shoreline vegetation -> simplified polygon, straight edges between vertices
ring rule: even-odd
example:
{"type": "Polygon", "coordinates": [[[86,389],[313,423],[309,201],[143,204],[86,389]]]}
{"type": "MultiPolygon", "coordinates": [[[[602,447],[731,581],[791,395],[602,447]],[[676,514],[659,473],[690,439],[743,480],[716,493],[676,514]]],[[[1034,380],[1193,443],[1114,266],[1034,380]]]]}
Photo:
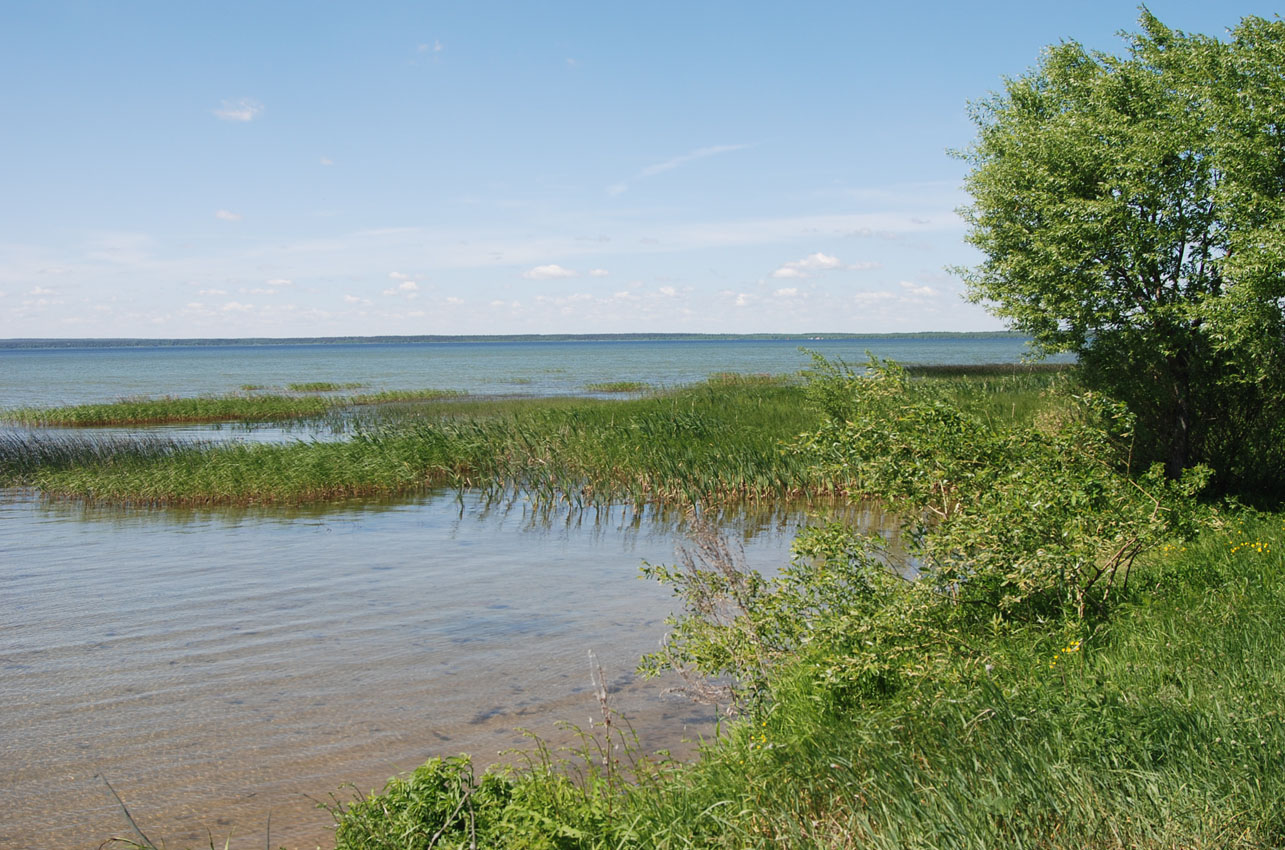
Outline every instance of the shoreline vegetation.
{"type": "MultiPolygon", "coordinates": [[[[0,444],[0,480],[60,497],[132,504],[275,503],[414,490],[431,481],[575,504],[628,501],[715,508],[741,500],[876,493],[901,517],[916,580],[903,579],[878,541],[836,524],[811,527],[795,541],[793,561],[771,579],[746,570],[713,527],[696,535],[678,565],[648,565],[645,574],[672,587],[678,610],[663,648],[640,662],[642,673],[678,672],[690,693],[718,703],[729,713],[720,735],[687,764],[640,750],[603,685],[596,692],[602,716],[581,732],[579,748],[555,752],[537,738],[517,765],[477,772],[468,757],[435,758],[372,794],[331,800],[337,850],[417,850],[476,847],[567,848],[808,847],[845,848],[1270,848],[1285,844],[1285,517],[1199,496],[1203,472],[1168,482],[1156,469],[1132,469],[1132,420],[1124,409],[1083,388],[1075,367],[1028,366],[908,368],[873,360],[864,373],[818,359],[804,383],[782,376],[718,375],[700,384],[614,399],[446,399],[375,406],[346,443],[193,447],[117,436],[118,443],[0,444]]],[[[141,829],[124,846],[154,848],[141,829]]]]}
{"type": "MultiPolygon", "coordinates": [[[[510,458],[457,482],[468,486],[532,486],[546,498],[574,499],[589,480],[598,494],[668,458],[670,476],[687,460],[730,483],[734,461],[756,445],[765,469],[824,478],[843,467],[849,485],[878,492],[904,517],[919,571],[915,582],[899,577],[878,543],[837,524],[810,528],[794,543],[794,561],[771,580],[746,570],[714,529],[696,536],[677,566],[649,566],[646,574],[673,587],[680,608],[663,649],[643,660],[640,671],[678,671],[693,693],[721,703],[730,714],[720,733],[688,764],[640,750],[600,683],[600,718],[581,731],[580,747],[556,752],[537,738],[517,765],[477,772],[467,756],[432,759],[373,793],[330,800],[337,850],[419,850],[478,847],[563,848],[815,847],[836,848],[1270,848],[1285,843],[1285,565],[1285,516],[1194,498],[1199,482],[1174,483],[1128,466],[1129,419],[1121,410],[1083,390],[1073,369],[932,370],[921,376],[878,362],[865,376],[820,360],[806,385],[758,376],[731,376],[638,399],[449,400],[413,429],[353,441],[366,452],[408,434],[434,447],[464,437],[510,458]],[[564,470],[541,486],[522,457],[564,470]],[[615,439],[625,448],[593,460],[615,439]]],[[[690,499],[706,491],[670,486],[643,495],[690,499]]],[[[129,847],[154,847],[139,830],[129,847]]]]}
{"type": "Polygon", "coordinates": [[[177,424],[206,424],[236,422],[266,423],[315,417],[343,408],[401,402],[420,402],[456,398],[466,395],[463,391],[438,389],[392,390],[350,396],[316,395],[352,388],[356,385],[328,382],[293,383],[286,388],[296,394],[258,393],[263,387],[247,386],[243,394],[192,397],[134,398],[104,403],[52,408],[19,408],[0,411],[0,422],[33,427],[90,427],[177,424]]]}
{"type": "MultiPolygon", "coordinates": [[[[860,494],[860,483],[817,471],[788,444],[816,421],[801,384],[787,376],[715,374],[703,384],[647,393],[631,384],[620,392],[640,395],[630,398],[478,399],[442,390],[395,391],[351,397],[238,396],[215,399],[159,399],[53,409],[0,412],[0,419],[31,425],[84,426],[316,418],[341,408],[352,409],[352,439],[274,444],[189,445],[151,436],[139,439],[14,434],[0,440],[0,484],[35,488],[47,496],[135,506],[294,504],[347,498],[403,495],[439,485],[495,492],[524,490],[546,499],[582,504],[614,502],[684,506],[768,499],[791,500],[860,494]]],[[[994,415],[1030,415],[1033,396],[1068,368],[1002,364],[964,370],[923,367],[923,372],[956,392],[984,391],[994,415]]]]}

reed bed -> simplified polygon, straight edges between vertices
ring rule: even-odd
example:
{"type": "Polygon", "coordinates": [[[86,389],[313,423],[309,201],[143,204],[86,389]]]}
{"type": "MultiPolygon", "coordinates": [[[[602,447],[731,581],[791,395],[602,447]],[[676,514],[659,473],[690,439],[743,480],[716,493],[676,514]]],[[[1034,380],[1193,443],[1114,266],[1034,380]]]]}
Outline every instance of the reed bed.
{"type": "Polygon", "coordinates": [[[334,392],[361,388],[363,384],[359,382],[310,381],[287,383],[286,388],[293,392],[303,392],[307,393],[320,392],[334,392]]]}
{"type": "MultiPolygon", "coordinates": [[[[352,396],[308,396],[268,394],[123,399],[115,402],[52,408],[22,408],[0,411],[0,420],[26,426],[94,427],[231,422],[270,422],[318,417],[335,410],[358,405],[374,405],[392,402],[423,401],[460,397],[461,391],[437,389],[413,389],[384,391],[352,396]]],[[[308,389],[300,392],[318,392],[322,390],[308,389]]]]}
{"type": "Polygon", "coordinates": [[[471,402],[447,403],[406,413],[393,424],[361,432],[346,442],[219,446],[180,451],[158,459],[126,457],[69,468],[41,468],[27,474],[24,481],[50,495],[135,504],[231,504],[294,503],[350,497],[404,493],[439,484],[487,491],[524,490],[546,499],[581,504],[623,501],[638,503],[718,502],[749,498],[791,498],[828,489],[812,478],[803,460],[783,450],[786,442],[813,422],[799,388],[772,386],[721,388],[704,385],[659,396],[610,402],[585,399],[471,402]]]}
{"type": "Polygon", "coordinates": [[[180,452],[197,450],[193,442],[152,435],[99,435],[88,437],[72,434],[44,434],[36,432],[0,433],[0,483],[18,484],[28,482],[41,471],[46,471],[108,466],[124,462],[147,462],[171,457],[180,452]]]}
{"type": "Polygon", "coordinates": [[[583,388],[586,392],[597,393],[641,393],[652,389],[651,385],[645,382],[620,380],[616,381],[589,383],[584,384],[583,388]]]}
{"type": "MultiPolygon", "coordinates": [[[[7,483],[36,487],[48,496],[137,505],[290,504],[403,494],[435,486],[471,488],[491,493],[524,491],[542,500],[580,505],[616,503],[710,506],[748,500],[802,499],[856,494],[857,482],[823,477],[804,457],[787,449],[796,435],[816,426],[817,414],[809,407],[803,386],[778,376],[721,376],[697,385],[632,399],[473,399],[428,391],[433,404],[409,403],[380,393],[369,407],[326,413],[358,433],[346,442],[182,447],[162,455],[104,450],[102,457],[86,456],[84,463],[57,465],[26,464],[5,474],[7,483]]],[[[945,380],[943,390],[1000,399],[996,416],[1018,412],[1008,395],[1019,394],[1032,409],[1042,403],[1034,385],[1009,386],[1017,378],[945,380]]]]}

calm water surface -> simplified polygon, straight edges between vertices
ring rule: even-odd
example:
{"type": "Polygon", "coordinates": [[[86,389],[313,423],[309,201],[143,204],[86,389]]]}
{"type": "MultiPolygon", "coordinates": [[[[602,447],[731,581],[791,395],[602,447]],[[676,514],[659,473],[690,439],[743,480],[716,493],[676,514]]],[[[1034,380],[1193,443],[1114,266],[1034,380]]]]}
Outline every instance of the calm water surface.
{"type": "MultiPolygon", "coordinates": [[[[686,533],[681,518],[623,510],[540,512],[521,500],[496,505],[446,492],[384,504],[344,504],[304,510],[126,511],[47,503],[32,493],[0,491],[0,848],[93,848],[129,827],[97,775],[107,775],[151,839],[192,848],[233,836],[232,847],[259,847],[271,812],[273,847],[327,847],[330,817],[313,806],[349,781],[365,791],[433,756],[469,752],[483,765],[522,741],[518,726],[567,742],[556,721],[587,724],[598,710],[590,685],[588,653],[593,650],[612,684],[616,705],[631,718],[646,747],[682,749],[683,741],[713,733],[711,714],[631,675],[639,655],[655,649],[674,601],[667,590],[637,578],[641,561],[671,562],[686,533]]],[[[307,380],[358,382],[372,389],[434,386],[478,393],[540,395],[583,394],[586,382],[635,379],[655,385],[685,384],[718,371],[786,373],[808,365],[793,342],[611,342],[375,345],[24,351],[0,350],[0,408],[99,401],[138,395],[198,395],[307,380]]],[[[1021,357],[1021,340],[819,341],[816,350],[861,363],[866,349],[907,362],[999,362],[1021,357]]],[[[789,543],[805,516],[798,512],[728,517],[725,528],[744,542],[749,565],[771,571],[787,560],[789,543]]],[[[268,429],[254,439],[294,439],[296,431],[268,429]]],[[[859,512],[848,520],[877,528],[883,518],[859,512]]]]}
{"type": "MultiPolygon", "coordinates": [[[[599,342],[515,342],[176,347],[87,349],[0,349],[0,408],[111,401],[128,396],[194,395],[233,393],[247,385],[281,388],[290,383],[306,381],[355,382],[370,390],[434,387],[486,394],[549,395],[583,394],[585,384],[628,380],[663,386],[694,382],[721,371],[781,374],[796,372],[810,363],[795,341],[603,341],[599,342]]],[[[1021,339],[913,339],[821,340],[804,343],[810,349],[854,363],[865,363],[867,351],[906,363],[985,363],[1018,361],[1026,349],[1021,339]]]]}
{"type": "MultiPolygon", "coordinates": [[[[639,655],[654,649],[673,601],[667,590],[637,577],[641,561],[670,562],[683,537],[681,520],[620,510],[543,513],[520,501],[498,506],[441,493],[398,503],[288,512],[123,512],[53,504],[10,491],[0,503],[0,592],[6,617],[0,643],[0,756],[7,777],[0,787],[0,847],[90,848],[128,828],[95,774],[106,774],[154,841],[205,843],[204,828],[259,836],[271,810],[274,847],[324,845],[329,817],[311,804],[350,780],[366,790],[434,755],[471,752],[484,764],[522,741],[517,726],[558,738],[557,719],[587,724],[597,709],[590,688],[588,651],[595,653],[648,746],[680,748],[683,740],[712,733],[711,714],[630,675],[639,655]]],[[[727,525],[745,544],[748,563],[769,571],[784,562],[798,518],[740,516],[727,525]]]]}

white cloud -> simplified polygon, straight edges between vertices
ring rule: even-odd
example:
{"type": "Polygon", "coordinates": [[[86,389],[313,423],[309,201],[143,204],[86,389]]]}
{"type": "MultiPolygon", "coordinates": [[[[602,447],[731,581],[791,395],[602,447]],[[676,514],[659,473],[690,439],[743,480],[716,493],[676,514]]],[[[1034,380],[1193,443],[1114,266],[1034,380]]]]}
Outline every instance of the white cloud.
{"type": "Polygon", "coordinates": [[[323,156],[319,158],[319,163],[323,166],[332,166],[335,164],[333,159],[323,156]]]}
{"type": "Polygon", "coordinates": [[[243,288],[238,291],[243,294],[262,295],[270,295],[275,294],[276,290],[271,288],[243,288]]]}
{"type": "Polygon", "coordinates": [[[403,282],[396,287],[391,287],[382,291],[382,295],[389,296],[404,295],[409,298],[417,297],[419,288],[416,282],[408,280],[403,282]]]}
{"type": "Polygon", "coordinates": [[[667,297],[672,297],[676,295],[676,289],[671,286],[663,286],[658,289],[659,293],[667,297]]]}
{"type": "Polygon", "coordinates": [[[214,215],[218,219],[231,222],[236,222],[242,220],[242,215],[225,209],[220,209],[215,212],[214,215]]]}
{"type": "Polygon", "coordinates": [[[249,312],[254,309],[253,304],[244,304],[236,301],[232,301],[224,304],[220,309],[225,312],[249,312]]]}
{"type": "Polygon", "coordinates": [[[798,295],[798,289],[794,287],[788,287],[775,290],[772,295],[779,297],[793,297],[798,295]]]}
{"type": "MultiPolygon", "coordinates": [[[[672,170],[692,161],[747,148],[748,144],[734,144],[703,147],[658,163],[647,166],[637,173],[632,179],[636,180],[651,177],[672,170]]],[[[614,196],[624,193],[629,187],[628,183],[623,181],[612,185],[607,188],[608,193],[614,196]]]]}
{"type": "Polygon", "coordinates": [[[411,279],[411,276],[397,271],[387,273],[390,279],[402,281],[411,279]]]}
{"type": "Polygon", "coordinates": [[[434,40],[433,44],[423,43],[417,45],[417,52],[421,54],[430,53],[430,52],[435,54],[442,52],[443,46],[440,40],[434,40]]]}
{"type": "Polygon", "coordinates": [[[849,266],[845,266],[837,257],[819,252],[808,255],[800,260],[787,262],[771,273],[772,278],[792,278],[796,279],[810,277],[809,272],[822,272],[840,269],[863,269],[877,267],[878,264],[861,263],[849,266]]]}
{"type": "Polygon", "coordinates": [[[348,294],[343,295],[344,302],[350,304],[363,304],[368,305],[371,303],[369,300],[348,294]]]}
{"type": "Polygon", "coordinates": [[[464,299],[452,296],[448,296],[445,300],[446,303],[452,305],[460,305],[465,303],[464,299]]]}
{"type": "Polygon", "coordinates": [[[204,296],[224,296],[229,295],[227,291],[220,289],[201,289],[198,294],[204,296]]]}
{"type": "Polygon", "coordinates": [[[293,285],[293,281],[289,279],[279,278],[275,278],[265,281],[270,286],[281,287],[293,285]]]}
{"type": "Polygon", "coordinates": [[[912,295],[925,297],[934,296],[938,294],[937,290],[929,286],[921,285],[908,281],[900,281],[898,285],[912,294],[912,295]]]}
{"type": "Polygon", "coordinates": [[[38,296],[54,295],[56,291],[43,287],[37,286],[28,292],[29,295],[38,296]]]}
{"type": "Polygon", "coordinates": [[[605,277],[609,276],[608,270],[601,268],[594,268],[587,273],[591,277],[605,277]]]}
{"type": "Polygon", "coordinates": [[[549,264],[535,267],[523,273],[522,277],[535,280],[554,279],[573,278],[579,276],[575,270],[568,269],[556,264],[549,264]]]}
{"type": "Polygon", "coordinates": [[[222,101],[220,108],[213,110],[213,114],[221,120],[236,122],[250,122],[256,118],[264,112],[264,105],[250,98],[241,98],[239,99],[227,99],[222,101]]]}

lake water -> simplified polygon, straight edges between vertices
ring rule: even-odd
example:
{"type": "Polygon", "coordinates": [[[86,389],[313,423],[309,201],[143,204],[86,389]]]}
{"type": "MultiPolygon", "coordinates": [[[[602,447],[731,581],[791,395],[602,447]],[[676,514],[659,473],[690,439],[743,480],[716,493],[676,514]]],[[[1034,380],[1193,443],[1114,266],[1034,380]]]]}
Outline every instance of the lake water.
{"type": "MultiPolygon", "coordinates": [[[[107,776],[151,839],[176,847],[207,846],[206,828],[219,847],[261,847],[270,812],[273,847],[326,847],[330,817],[313,806],[349,781],[366,792],[433,755],[471,753],[484,765],[523,741],[519,726],[561,743],[572,740],[557,721],[587,725],[598,712],[590,681],[590,650],[607,673],[616,706],[630,718],[646,747],[675,749],[715,728],[709,710],[660,693],[663,683],[637,681],[631,673],[638,656],[655,648],[674,602],[667,590],[637,578],[641,561],[672,562],[687,533],[682,517],[627,509],[545,512],[520,499],[496,504],[468,494],[433,493],[396,501],[271,510],[120,510],[44,501],[36,494],[0,489],[0,832],[0,848],[93,848],[129,827],[98,776],[107,776]]],[[[299,380],[357,381],[373,388],[446,387],[478,392],[551,395],[580,392],[587,381],[638,380],[660,385],[688,382],[717,371],[791,372],[808,364],[791,342],[613,343],[422,345],[0,351],[0,407],[109,400],[120,396],[228,392],[250,383],[275,386],[299,380]]],[[[1018,359],[1020,340],[906,341],[879,350],[874,341],[815,344],[825,354],[860,362],[865,348],[909,362],[992,362],[1018,359]]],[[[804,512],[728,516],[724,528],[744,544],[748,564],[769,571],[783,564],[804,512]]],[[[847,520],[876,528],[883,518],[858,511],[847,520]]]]}
{"type": "MultiPolygon", "coordinates": [[[[150,347],[87,349],[0,349],[0,408],[112,401],[121,397],[234,393],[247,385],[276,388],[304,380],[362,384],[364,390],[433,388],[462,390],[470,393],[543,396],[584,394],[585,384],[615,381],[639,381],[658,386],[692,383],[720,371],[781,374],[805,369],[810,362],[796,341],[655,341],[518,342],[150,347]]],[[[856,364],[866,362],[866,351],[905,363],[975,363],[1016,362],[1026,350],[1023,340],[1011,338],[872,339],[819,340],[802,343],[809,349],[856,364]]]]}

